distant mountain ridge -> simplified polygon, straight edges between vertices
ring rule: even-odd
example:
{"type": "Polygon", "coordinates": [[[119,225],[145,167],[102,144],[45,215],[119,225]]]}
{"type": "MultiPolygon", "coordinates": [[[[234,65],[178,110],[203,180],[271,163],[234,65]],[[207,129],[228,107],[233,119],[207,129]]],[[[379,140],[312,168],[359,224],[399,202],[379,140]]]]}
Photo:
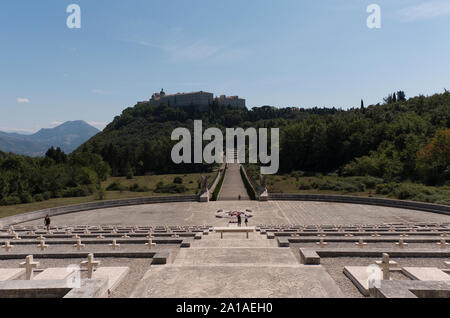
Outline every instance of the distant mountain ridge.
{"type": "Polygon", "coordinates": [[[40,130],[34,134],[28,135],[24,135],[16,133],[12,133],[0,132],[0,150],[6,152],[10,152],[18,154],[38,157],[39,156],[44,156],[49,147],[59,147],[66,153],[70,153],[82,144],[101,131],[81,120],[76,121],[69,121],[53,128],[45,128],[40,130]]]}

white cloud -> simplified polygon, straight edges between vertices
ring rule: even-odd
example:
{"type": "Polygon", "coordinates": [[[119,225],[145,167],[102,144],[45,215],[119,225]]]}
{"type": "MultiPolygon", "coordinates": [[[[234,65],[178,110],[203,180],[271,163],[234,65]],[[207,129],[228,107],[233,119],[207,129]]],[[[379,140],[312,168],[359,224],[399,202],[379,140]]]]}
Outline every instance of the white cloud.
{"type": "Polygon", "coordinates": [[[60,121],[52,121],[54,122],[50,122],[51,127],[55,127],[60,125],[64,123],[60,121]]]}
{"type": "Polygon", "coordinates": [[[435,18],[441,16],[450,14],[450,1],[447,0],[443,1],[431,1],[427,2],[417,5],[408,7],[403,9],[399,11],[400,18],[405,22],[410,22],[418,20],[423,20],[435,18]]]}
{"type": "Polygon", "coordinates": [[[205,60],[214,56],[221,50],[221,48],[201,43],[202,42],[197,42],[190,45],[172,50],[171,51],[171,59],[176,62],[183,61],[194,61],[205,60]]]}
{"type": "Polygon", "coordinates": [[[94,94],[106,96],[112,95],[112,92],[104,90],[98,89],[94,89],[90,91],[92,92],[90,93],[94,94]]]}
{"type": "Polygon", "coordinates": [[[28,103],[31,101],[27,98],[24,98],[20,97],[16,99],[17,103],[28,103]]]}
{"type": "Polygon", "coordinates": [[[36,129],[32,129],[14,128],[10,127],[0,126],[0,131],[11,133],[32,134],[36,132],[36,129]]]}
{"type": "Polygon", "coordinates": [[[172,62],[190,62],[211,60],[223,62],[226,61],[235,61],[243,58],[249,55],[249,50],[237,48],[232,48],[224,46],[219,46],[206,43],[203,41],[198,41],[194,43],[182,46],[178,44],[165,45],[161,45],[144,41],[137,41],[136,43],[140,45],[159,49],[166,52],[169,56],[169,60],[172,62]]]}

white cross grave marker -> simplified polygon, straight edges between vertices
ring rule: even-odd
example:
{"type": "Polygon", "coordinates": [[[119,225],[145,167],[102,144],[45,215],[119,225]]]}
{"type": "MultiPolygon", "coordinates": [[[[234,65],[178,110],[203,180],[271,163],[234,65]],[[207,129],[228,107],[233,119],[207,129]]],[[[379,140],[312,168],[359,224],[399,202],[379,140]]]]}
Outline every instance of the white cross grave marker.
{"type": "Polygon", "coordinates": [[[118,248],[120,249],[120,244],[117,244],[117,241],[114,239],[111,245],[110,243],[109,246],[111,246],[114,251],[117,247],[118,248]]]}
{"type": "Polygon", "coordinates": [[[100,262],[94,260],[94,254],[90,253],[89,255],[88,253],[88,260],[86,261],[82,261],[80,264],[81,267],[87,267],[88,271],[88,278],[91,279],[92,279],[92,275],[95,268],[97,268],[100,264],[100,262]]]}
{"type": "Polygon", "coordinates": [[[13,248],[11,247],[15,247],[12,245],[11,246],[9,241],[6,241],[4,246],[1,247],[6,249],[4,250],[7,252],[8,252],[13,248]]]}
{"type": "Polygon", "coordinates": [[[324,239],[322,238],[321,237],[320,242],[315,243],[320,246],[322,248],[328,245],[328,243],[324,242],[324,239]]]}
{"type": "Polygon", "coordinates": [[[85,244],[82,244],[80,239],[78,239],[76,244],[73,245],[74,248],[77,248],[78,252],[79,251],[85,247],[85,244]]]}
{"type": "Polygon", "coordinates": [[[383,274],[383,280],[390,280],[390,266],[395,267],[397,266],[397,262],[393,261],[390,261],[389,256],[389,254],[385,253],[383,253],[382,256],[382,260],[380,261],[376,261],[376,264],[380,267],[381,267],[383,274]]]}
{"type": "Polygon", "coordinates": [[[399,242],[395,244],[400,248],[403,248],[408,246],[408,243],[405,243],[403,239],[404,238],[400,238],[399,242]]]}
{"type": "Polygon", "coordinates": [[[359,242],[358,242],[354,244],[361,248],[365,248],[363,247],[365,246],[368,244],[364,242],[363,239],[360,239],[359,242]]]}
{"type": "Polygon", "coordinates": [[[41,240],[39,245],[37,245],[37,248],[39,248],[43,251],[47,249],[48,247],[48,245],[46,245],[44,240],[41,240]]]}
{"type": "Polygon", "coordinates": [[[437,242],[438,247],[439,246],[441,246],[439,247],[443,249],[445,248],[450,244],[448,243],[447,243],[445,238],[443,236],[438,244],[437,242]]]}
{"type": "Polygon", "coordinates": [[[156,246],[156,244],[152,242],[152,238],[149,238],[148,243],[145,243],[145,245],[146,245],[150,248],[154,246],[156,246]]]}
{"type": "Polygon", "coordinates": [[[39,262],[35,262],[33,261],[33,257],[32,255],[28,255],[26,258],[25,262],[20,263],[20,267],[26,269],[26,280],[31,280],[33,277],[33,270],[39,266],[39,262]]]}

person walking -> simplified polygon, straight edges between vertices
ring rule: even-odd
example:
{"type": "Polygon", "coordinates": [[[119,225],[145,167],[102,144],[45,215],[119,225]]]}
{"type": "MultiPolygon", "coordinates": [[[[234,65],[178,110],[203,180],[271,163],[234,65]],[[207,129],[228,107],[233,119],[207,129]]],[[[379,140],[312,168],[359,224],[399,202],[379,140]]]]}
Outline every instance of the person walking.
{"type": "Polygon", "coordinates": [[[237,219],[238,223],[238,227],[241,227],[242,219],[240,214],[238,214],[237,219]]]}
{"type": "Polygon", "coordinates": [[[44,220],[45,227],[46,227],[48,233],[50,230],[50,228],[51,220],[48,214],[47,214],[44,220]]]}
{"type": "Polygon", "coordinates": [[[248,227],[248,217],[249,216],[245,215],[245,219],[244,223],[245,221],[245,226],[248,227]]]}

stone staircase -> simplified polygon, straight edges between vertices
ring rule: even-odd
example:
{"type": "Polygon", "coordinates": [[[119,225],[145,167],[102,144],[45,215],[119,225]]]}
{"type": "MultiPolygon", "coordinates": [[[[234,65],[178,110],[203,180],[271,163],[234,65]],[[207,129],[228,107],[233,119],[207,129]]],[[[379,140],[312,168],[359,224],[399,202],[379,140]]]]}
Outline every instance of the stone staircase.
{"type": "Polygon", "coordinates": [[[245,233],[224,233],[223,240],[218,233],[212,232],[201,240],[194,241],[190,248],[181,250],[172,264],[161,266],[152,266],[133,292],[132,297],[140,297],[157,298],[161,297],[182,298],[288,298],[317,297],[343,297],[342,292],[322,266],[306,266],[299,263],[290,248],[277,248],[275,240],[270,240],[258,232],[251,233],[248,240],[245,233]]]}

